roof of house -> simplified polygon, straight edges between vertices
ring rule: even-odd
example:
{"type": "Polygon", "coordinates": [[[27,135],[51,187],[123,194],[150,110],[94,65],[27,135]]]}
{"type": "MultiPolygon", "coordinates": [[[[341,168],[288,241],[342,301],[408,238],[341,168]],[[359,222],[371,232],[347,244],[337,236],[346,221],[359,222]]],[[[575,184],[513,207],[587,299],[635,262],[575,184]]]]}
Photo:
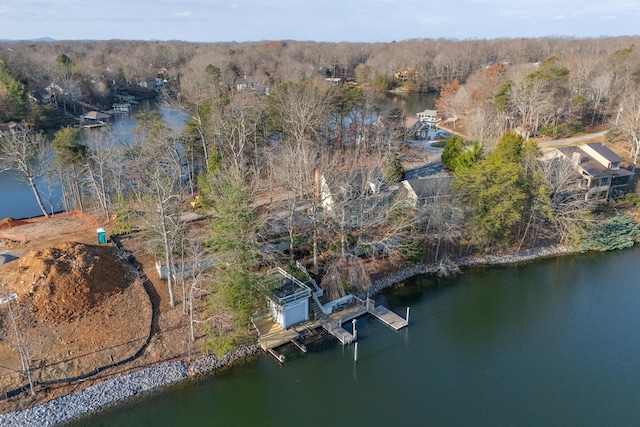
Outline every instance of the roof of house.
{"type": "MultiPolygon", "coordinates": [[[[608,160],[613,163],[623,161],[623,158],[601,143],[598,142],[594,143],[585,144],[599,154],[608,160]]],[[[580,146],[577,147],[580,148],[580,146]]]]}
{"type": "Polygon", "coordinates": [[[371,184],[379,185],[384,179],[384,172],[380,169],[376,167],[368,169],[345,172],[337,172],[332,174],[322,175],[328,188],[331,192],[335,192],[337,196],[341,195],[339,189],[348,188],[355,194],[360,194],[371,190],[371,184]]]}
{"type": "Polygon", "coordinates": [[[112,117],[108,114],[103,113],[96,111],[92,111],[80,117],[84,118],[94,120],[106,119],[112,117]]]}
{"type": "Polygon", "coordinates": [[[415,124],[410,128],[410,131],[416,133],[426,129],[430,129],[429,125],[426,123],[420,120],[417,120],[415,124]]]}
{"type": "MultiPolygon", "coordinates": [[[[578,166],[592,177],[596,178],[606,176],[612,176],[617,177],[634,175],[634,173],[626,169],[621,168],[617,169],[610,169],[596,160],[578,146],[560,147],[557,150],[570,160],[574,159],[574,154],[579,154],[580,156],[578,166]]],[[[589,144],[590,145],[596,144],[600,145],[598,153],[604,156],[606,153],[606,158],[612,162],[618,162],[622,160],[622,158],[606,147],[599,143],[589,144]]]]}
{"type": "Polygon", "coordinates": [[[450,193],[451,183],[453,178],[449,176],[445,176],[443,177],[436,177],[412,179],[406,180],[406,183],[411,186],[411,188],[415,194],[419,199],[423,199],[446,195],[450,193]]]}

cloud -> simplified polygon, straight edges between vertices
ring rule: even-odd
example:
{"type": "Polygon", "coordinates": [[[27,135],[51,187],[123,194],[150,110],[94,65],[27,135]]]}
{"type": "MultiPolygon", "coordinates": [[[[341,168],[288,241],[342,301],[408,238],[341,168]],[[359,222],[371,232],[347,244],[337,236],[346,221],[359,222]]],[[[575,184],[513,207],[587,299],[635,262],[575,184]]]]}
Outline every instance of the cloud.
{"type": "Polygon", "coordinates": [[[193,13],[189,11],[185,11],[183,12],[177,12],[173,15],[175,16],[180,17],[190,17],[192,14],[193,13]]]}

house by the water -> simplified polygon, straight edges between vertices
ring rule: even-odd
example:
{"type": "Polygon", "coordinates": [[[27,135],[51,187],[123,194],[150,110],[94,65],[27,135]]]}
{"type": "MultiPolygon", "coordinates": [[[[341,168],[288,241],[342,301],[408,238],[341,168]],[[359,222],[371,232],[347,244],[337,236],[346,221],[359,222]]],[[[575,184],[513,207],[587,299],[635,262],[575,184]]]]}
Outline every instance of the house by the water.
{"type": "Polygon", "coordinates": [[[550,154],[550,158],[559,157],[569,160],[581,178],[581,187],[585,189],[585,199],[596,199],[605,200],[622,198],[629,190],[629,186],[635,174],[634,168],[626,168],[622,167],[623,158],[601,143],[597,142],[587,144],[559,148],[550,154]]]}

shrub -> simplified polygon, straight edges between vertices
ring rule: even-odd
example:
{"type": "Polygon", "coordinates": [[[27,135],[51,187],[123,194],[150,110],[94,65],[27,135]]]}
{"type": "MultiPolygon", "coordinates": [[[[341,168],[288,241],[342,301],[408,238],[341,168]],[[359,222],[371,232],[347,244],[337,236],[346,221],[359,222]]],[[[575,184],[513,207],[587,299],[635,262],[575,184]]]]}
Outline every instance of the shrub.
{"type": "Polygon", "coordinates": [[[640,198],[637,194],[633,193],[627,193],[624,198],[624,201],[629,203],[637,207],[639,204],[640,206],[640,198]]]}
{"type": "Polygon", "coordinates": [[[625,214],[617,214],[617,215],[591,227],[581,238],[578,244],[578,249],[584,252],[591,250],[605,251],[632,247],[640,236],[640,227],[632,218],[625,214]]]}

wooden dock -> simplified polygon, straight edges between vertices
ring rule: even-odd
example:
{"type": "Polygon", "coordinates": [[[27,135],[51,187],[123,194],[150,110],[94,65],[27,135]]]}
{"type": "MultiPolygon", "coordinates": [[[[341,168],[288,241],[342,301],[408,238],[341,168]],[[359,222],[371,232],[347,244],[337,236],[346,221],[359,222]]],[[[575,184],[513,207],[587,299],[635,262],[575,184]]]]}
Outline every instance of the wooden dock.
{"type": "Polygon", "coordinates": [[[408,320],[404,319],[400,316],[385,307],[381,305],[374,307],[370,305],[369,313],[370,313],[377,318],[382,322],[396,331],[408,325],[408,320]]]}
{"type": "Polygon", "coordinates": [[[282,362],[285,357],[273,354],[273,349],[282,345],[292,342],[305,353],[306,348],[300,348],[300,344],[295,341],[300,335],[319,327],[321,327],[334,337],[343,345],[354,342],[358,337],[345,329],[341,326],[368,313],[372,315],[388,326],[397,331],[407,326],[409,321],[381,305],[375,306],[374,301],[370,299],[367,307],[366,301],[356,299],[356,303],[346,307],[329,315],[322,315],[319,319],[307,321],[287,330],[282,329],[271,317],[255,321],[254,325],[258,331],[258,342],[263,350],[269,352],[282,362]]]}
{"type": "Polygon", "coordinates": [[[352,334],[346,330],[339,324],[335,321],[330,321],[328,318],[327,321],[321,321],[320,324],[325,330],[333,336],[343,345],[349,344],[354,341],[356,337],[352,334]]]}
{"type": "Polygon", "coordinates": [[[344,329],[342,325],[350,321],[367,313],[365,305],[361,302],[358,303],[326,316],[319,320],[319,325],[337,339],[344,345],[348,344],[356,340],[356,336],[344,329]]]}
{"type": "Polygon", "coordinates": [[[299,334],[293,329],[283,330],[278,324],[273,321],[273,318],[270,317],[256,321],[254,324],[258,332],[258,342],[263,350],[267,351],[285,344],[299,337],[299,334]]]}

